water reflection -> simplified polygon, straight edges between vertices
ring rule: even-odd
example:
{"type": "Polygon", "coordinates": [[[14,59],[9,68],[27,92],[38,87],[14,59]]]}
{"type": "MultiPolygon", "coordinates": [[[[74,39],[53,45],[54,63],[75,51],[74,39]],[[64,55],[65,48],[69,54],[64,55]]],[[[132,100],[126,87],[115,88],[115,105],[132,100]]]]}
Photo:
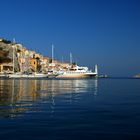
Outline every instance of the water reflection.
{"type": "Polygon", "coordinates": [[[63,104],[68,103],[73,104],[71,103],[76,102],[81,101],[79,100],[83,98],[84,93],[88,94],[97,95],[98,89],[98,81],[97,79],[87,80],[40,80],[16,80],[12,79],[14,80],[0,80],[0,117],[8,117],[12,118],[16,116],[20,116],[22,113],[29,112],[39,112],[41,109],[41,104],[46,105],[50,105],[51,112],[54,112],[54,109],[57,104],[56,102],[63,102],[63,104]]]}

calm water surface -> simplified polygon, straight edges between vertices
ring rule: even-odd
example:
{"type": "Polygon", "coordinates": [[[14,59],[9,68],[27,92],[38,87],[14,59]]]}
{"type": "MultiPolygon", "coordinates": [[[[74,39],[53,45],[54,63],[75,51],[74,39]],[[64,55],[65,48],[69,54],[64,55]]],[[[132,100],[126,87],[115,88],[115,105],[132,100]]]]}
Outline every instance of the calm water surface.
{"type": "Polygon", "coordinates": [[[39,140],[73,140],[77,139],[98,140],[106,139],[111,140],[135,140],[140,139],[140,79],[82,79],[80,80],[0,80],[0,140],[26,140],[30,139],[39,140]]]}

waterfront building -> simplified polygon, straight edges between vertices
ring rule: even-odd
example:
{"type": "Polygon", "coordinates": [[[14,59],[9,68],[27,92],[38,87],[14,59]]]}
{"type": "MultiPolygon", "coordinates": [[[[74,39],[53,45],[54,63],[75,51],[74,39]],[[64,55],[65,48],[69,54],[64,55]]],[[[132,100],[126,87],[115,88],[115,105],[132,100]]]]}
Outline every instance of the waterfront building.
{"type": "Polygon", "coordinates": [[[41,72],[46,73],[50,70],[53,70],[58,71],[62,69],[68,69],[69,65],[69,63],[66,63],[53,59],[53,55],[52,54],[52,58],[46,57],[34,51],[29,50],[26,48],[21,44],[17,43],[14,40],[13,42],[3,39],[0,38],[0,58],[4,58],[5,59],[0,59],[0,72],[4,72],[5,71],[9,73],[14,72],[22,72],[20,73],[27,72],[41,72]],[[8,61],[5,61],[6,60],[8,61]]]}
{"type": "Polygon", "coordinates": [[[38,65],[38,63],[37,59],[33,58],[30,58],[30,67],[32,71],[36,72],[38,65]]]}

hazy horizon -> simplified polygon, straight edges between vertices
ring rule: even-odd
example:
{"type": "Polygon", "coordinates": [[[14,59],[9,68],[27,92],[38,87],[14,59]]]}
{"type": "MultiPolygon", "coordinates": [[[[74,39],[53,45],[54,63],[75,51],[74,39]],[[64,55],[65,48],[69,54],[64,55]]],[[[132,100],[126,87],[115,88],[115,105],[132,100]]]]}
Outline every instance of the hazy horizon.
{"type": "Polygon", "coordinates": [[[51,44],[54,43],[54,57],[59,60],[62,60],[62,56],[64,61],[69,61],[69,53],[72,52],[74,61],[83,66],[87,66],[90,68],[94,68],[94,64],[98,64],[100,74],[105,74],[113,76],[132,76],[140,72],[140,60],[139,56],[140,48],[140,2],[137,0],[69,0],[39,0],[6,0],[1,2],[1,6],[0,11],[1,15],[0,30],[0,37],[5,38],[11,40],[15,38],[17,42],[21,43],[29,49],[34,50],[46,56],[51,56],[51,44]]]}

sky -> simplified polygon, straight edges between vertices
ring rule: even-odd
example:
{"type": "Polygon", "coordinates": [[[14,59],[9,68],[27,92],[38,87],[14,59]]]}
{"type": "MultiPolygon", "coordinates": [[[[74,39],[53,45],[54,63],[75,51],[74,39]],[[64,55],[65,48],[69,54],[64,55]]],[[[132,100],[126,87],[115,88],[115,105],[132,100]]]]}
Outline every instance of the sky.
{"type": "Polygon", "coordinates": [[[54,48],[54,55],[55,59],[66,61],[69,61],[69,54],[72,53],[73,57],[73,61],[82,66],[87,66],[91,69],[93,69],[95,64],[98,64],[100,74],[106,74],[110,76],[132,76],[140,72],[140,0],[0,0],[0,37],[10,40],[16,39],[16,42],[23,44],[24,46],[28,48],[44,55],[45,56],[51,56],[51,46],[53,42],[54,48]]]}

